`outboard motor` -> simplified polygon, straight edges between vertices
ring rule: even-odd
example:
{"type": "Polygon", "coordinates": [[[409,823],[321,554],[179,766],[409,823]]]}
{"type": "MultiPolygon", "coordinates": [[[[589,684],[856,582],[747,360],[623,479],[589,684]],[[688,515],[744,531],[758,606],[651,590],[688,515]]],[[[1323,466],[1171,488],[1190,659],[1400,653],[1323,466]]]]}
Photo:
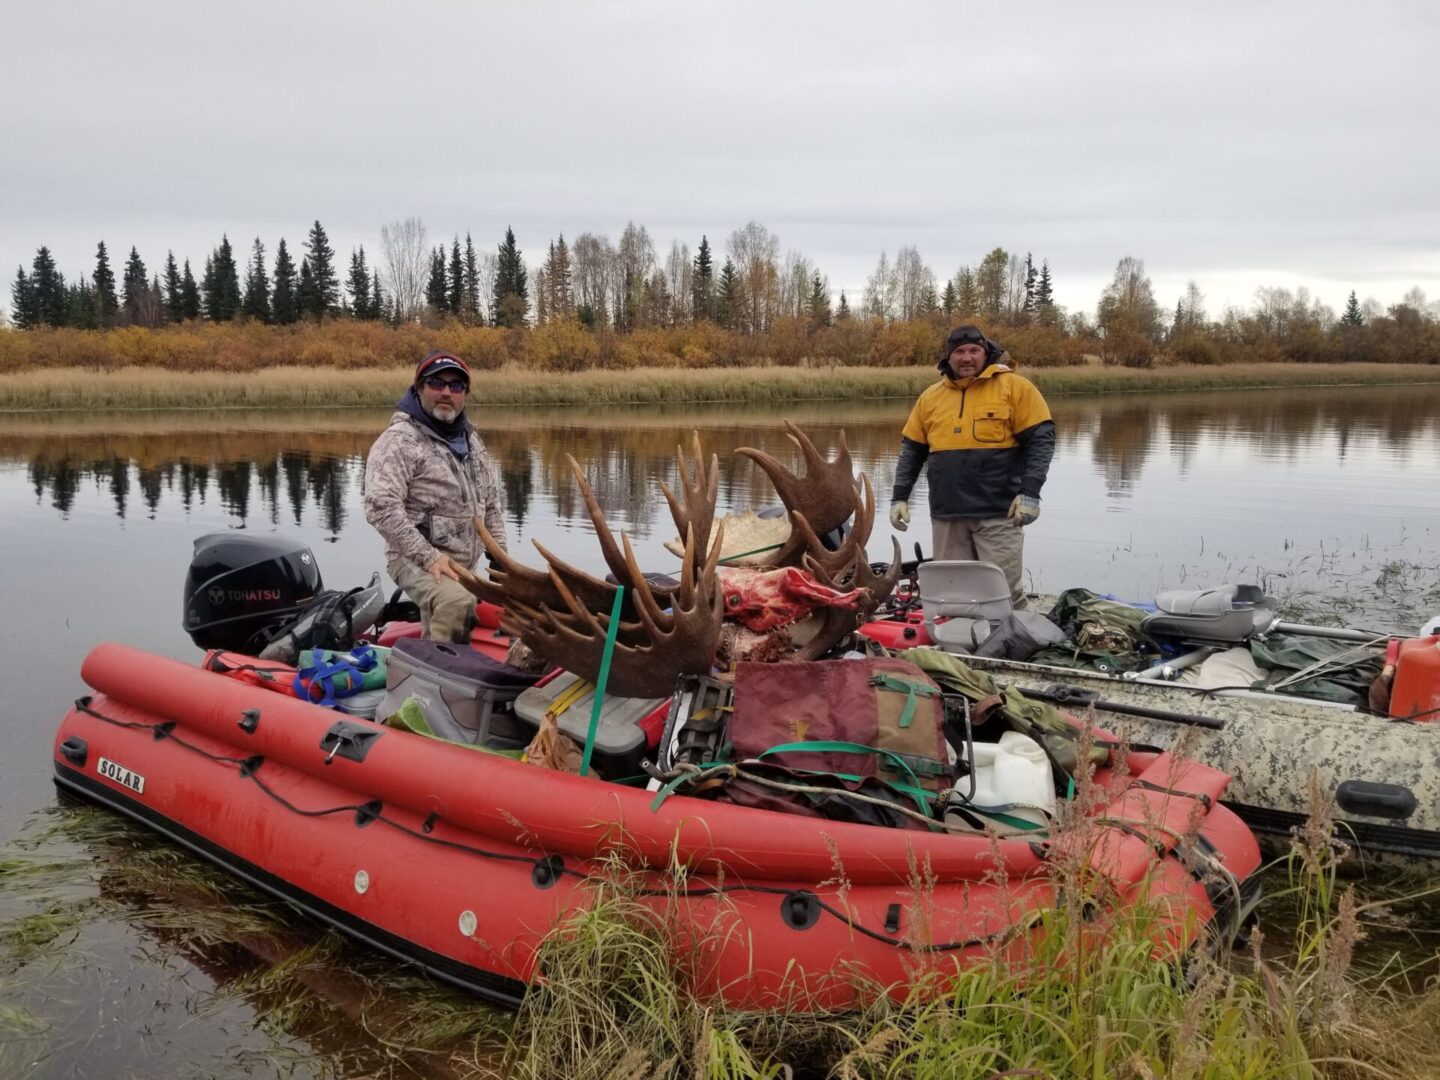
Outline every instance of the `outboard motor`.
{"type": "Polygon", "coordinates": [[[299,617],[323,588],[319,567],[309,547],[283,537],[247,535],[220,531],[197,539],[185,583],[183,627],[199,648],[232,650],[256,656],[286,625],[299,617]]]}

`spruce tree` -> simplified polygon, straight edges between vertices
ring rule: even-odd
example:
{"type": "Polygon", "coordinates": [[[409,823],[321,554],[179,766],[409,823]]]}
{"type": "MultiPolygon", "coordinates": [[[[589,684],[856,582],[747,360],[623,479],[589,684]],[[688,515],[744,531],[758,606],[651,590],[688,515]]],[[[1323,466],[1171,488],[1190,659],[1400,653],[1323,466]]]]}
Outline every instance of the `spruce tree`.
{"type": "Polygon", "coordinates": [[[206,316],[213,321],[233,321],[240,313],[242,300],[238,267],[235,260],[233,249],[228,240],[228,234],[222,234],[221,246],[215,249],[207,263],[204,303],[206,316]]]}
{"type": "Polygon", "coordinates": [[[32,263],[30,282],[34,295],[34,302],[39,322],[54,327],[65,326],[69,308],[69,297],[63,276],[58,270],[48,247],[42,246],[37,251],[32,263]]]}
{"type": "Polygon", "coordinates": [[[1053,288],[1051,276],[1048,266],[1048,260],[1043,261],[1036,292],[1036,303],[1037,309],[1053,307],[1054,303],[1053,296],[1053,288]]]}
{"type": "Polygon", "coordinates": [[[296,290],[296,301],[298,314],[305,317],[320,318],[314,313],[324,311],[325,306],[319,295],[309,256],[302,257],[296,290]]]}
{"type": "Polygon", "coordinates": [[[222,242],[217,253],[216,275],[218,283],[222,290],[222,300],[229,319],[233,319],[239,315],[242,297],[238,265],[227,235],[222,234],[222,242]]]}
{"type": "Polygon", "coordinates": [[[1184,307],[1183,298],[1178,300],[1171,329],[1170,339],[1174,341],[1184,333],[1186,321],[1184,307]]]}
{"type": "Polygon", "coordinates": [[[184,319],[198,319],[201,314],[200,290],[193,275],[187,258],[184,263],[181,285],[181,312],[184,319]]]}
{"type": "Polygon", "coordinates": [[[133,245],[122,276],[122,307],[128,321],[133,324],[140,324],[146,303],[149,285],[148,275],[145,265],[133,245]]]}
{"type": "Polygon", "coordinates": [[[504,241],[498,246],[498,260],[493,300],[494,325],[498,327],[517,327],[525,325],[529,310],[529,297],[526,268],[516,243],[512,228],[507,227],[504,241]]]}
{"type": "MultiPolygon", "coordinates": [[[[723,327],[731,329],[739,303],[738,276],[732,260],[727,258],[720,271],[714,307],[714,317],[716,322],[723,327]]],[[[842,306],[845,299],[842,292],[842,306]]]]}
{"type": "Polygon", "coordinates": [[[549,278],[552,298],[551,311],[552,318],[568,318],[574,315],[573,280],[573,271],[570,253],[562,232],[555,243],[554,252],[549,278]]]}
{"type": "Polygon", "coordinates": [[[90,330],[99,328],[99,317],[98,296],[88,280],[82,277],[76,284],[67,290],[67,311],[65,325],[72,328],[90,330]]]}
{"type": "Polygon", "coordinates": [[[277,325],[289,325],[296,322],[299,316],[299,305],[296,293],[296,272],[284,238],[278,242],[274,271],[271,303],[272,319],[277,325]]]}
{"type": "Polygon", "coordinates": [[[826,283],[817,269],[813,275],[811,286],[811,293],[808,304],[810,317],[823,326],[829,326],[832,321],[832,312],[830,298],[826,283]]]}
{"type": "Polygon", "coordinates": [[[941,304],[941,310],[945,315],[950,316],[955,314],[957,299],[956,289],[953,280],[949,280],[946,284],[942,297],[941,304]]]}
{"type": "Polygon", "coordinates": [[[244,316],[268,324],[272,317],[270,286],[264,258],[264,248],[261,239],[257,237],[253,243],[251,259],[247,268],[244,297],[240,311],[244,316]]]}
{"type": "Polygon", "coordinates": [[[11,321],[16,329],[25,330],[31,329],[40,324],[39,310],[35,300],[35,292],[24,268],[21,264],[17,269],[16,278],[11,287],[11,321]]]}
{"type": "Polygon", "coordinates": [[[200,282],[200,289],[204,314],[207,319],[213,319],[212,308],[212,300],[218,296],[218,291],[216,283],[214,252],[207,256],[203,273],[200,282]]]}
{"type": "Polygon", "coordinates": [[[114,274],[109,262],[106,246],[103,240],[97,244],[96,267],[92,277],[101,326],[112,325],[119,308],[114,274]]]}
{"type": "Polygon", "coordinates": [[[165,309],[170,322],[177,323],[185,318],[183,306],[183,288],[179,270],[172,251],[167,251],[164,282],[165,292],[165,309]]]}
{"type": "Polygon", "coordinates": [[[839,299],[836,317],[836,321],[844,321],[850,319],[851,314],[846,295],[842,289],[839,299]]]}
{"type": "Polygon", "coordinates": [[[339,302],[339,283],[334,264],[334,254],[323,226],[317,219],[310,230],[306,244],[313,283],[313,289],[308,306],[302,301],[302,308],[317,319],[334,310],[339,302]]]}
{"type": "Polygon", "coordinates": [[[692,317],[695,322],[713,318],[715,304],[714,291],[714,274],[711,248],[708,242],[708,237],[702,234],[702,240],[695,256],[692,277],[692,317]]]}
{"type": "Polygon", "coordinates": [[[447,290],[447,311],[457,317],[463,316],[465,295],[464,280],[464,265],[457,234],[453,239],[448,269],[447,290]]]}
{"type": "Polygon", "coordinates": [[[426,304],[437,313],[443,316],[448,311],[448,291],[446,277],[444,247],[440,245],[431,250],[430,267],[426,290],[426,304]]]}
{"type": "Polygon", "coordinates": [[[368,320],[378,317],[373,309],[370,291],[370,274],[366,263],[363,246],[352,250],[347,286],[353,313],[357,319],[368,320]]]}
{"type": "Polygon", "coordinates": [[[1364,325],[1364,318],[1357,297],[1356,293],[1353,289],[1349,295],[1344,312],[1340,320],[1341,325],[1359,327],[1364,325]]]}
{"type": "Polygon", "coordinates": [[[468,325],[474,325],[479,319],[480,299],[479,292],[478,259],[470,233],[467,231],[464,259],[464,269],[461,318],[468,325]]]}
{"type": "Polygon", "coordinates": [[[972,318],[979,312],[980,300],[980,292],[975,272],[967,266],[961,266],[954,279],[956,290],[956,315],[961,318],[972,318]]]}
{"type": "Polygon", "coordinates": [[[1031,253],[1027,252],[1025,263],[1025,269],[1024,298],[1022,308],[1027,317],[1033,315],[1037,306],[1037,276],[1031,253]]]}
{"type": "Polygon", "coordinates": [[[386,309],[386,300],[382,290],[378,270],[372,272],[371,297],[371,319],[389,321],[386,309]]]}

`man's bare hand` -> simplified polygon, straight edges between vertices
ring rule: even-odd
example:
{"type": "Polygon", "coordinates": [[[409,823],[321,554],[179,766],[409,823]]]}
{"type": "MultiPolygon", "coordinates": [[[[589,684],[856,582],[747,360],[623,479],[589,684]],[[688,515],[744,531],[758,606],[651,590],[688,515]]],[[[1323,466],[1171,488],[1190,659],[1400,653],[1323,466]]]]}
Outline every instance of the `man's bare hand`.
{"type": "Polygon", "coordinates": [[[459,581],[459,576],[448,555],[442,554],[427,568],[429,573],[437,582],[446,576],[452,580],[459,581]]]}

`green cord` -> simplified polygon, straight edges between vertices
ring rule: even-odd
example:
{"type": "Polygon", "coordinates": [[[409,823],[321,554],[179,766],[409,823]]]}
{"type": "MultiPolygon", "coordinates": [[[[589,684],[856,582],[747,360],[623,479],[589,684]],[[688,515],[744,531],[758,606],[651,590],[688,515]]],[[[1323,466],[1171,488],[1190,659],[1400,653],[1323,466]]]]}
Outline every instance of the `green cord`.
{"type": "Polygon", "coordinates": [[[596,682],[591,713],[579,774],[583,776],[588,775],[597,735],[599,722],[615,644],[620,624],[620,616],[625,590],[623,586],[618,586],[610,615],[610,621],[603,649],[600,670],[596,682]]]}

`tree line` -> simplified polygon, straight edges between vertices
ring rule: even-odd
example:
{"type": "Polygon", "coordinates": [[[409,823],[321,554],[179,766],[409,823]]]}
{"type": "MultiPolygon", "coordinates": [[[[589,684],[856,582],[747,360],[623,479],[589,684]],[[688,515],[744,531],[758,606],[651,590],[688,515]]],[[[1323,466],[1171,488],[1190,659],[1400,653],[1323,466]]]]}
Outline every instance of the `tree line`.
{"type": "Polygon", "coordinates": [[[133,245],[117,282],[105,242],[98,242],[93,272],[67,282],[48,247],[39,247],[29,270],[20,265],[10,290],[15,328],[64,327],[83,329],[245,320],[277,325],[338,319],[439,326],[447,321],[509,329],[568,322],[594,334],[710,325],[748,338],[808,327],[812,334],[853,319],[884,325],[972,320],[1062,350],[1064,363],[1089,351],[1112,363],[1144,368],[1163,355],[1189,363],[1227,363],[1242,349],[1246,359],[1359,360],[1376,349],[1410,351],[1415,360],[1440,362],[1440,311],[1416,288],[1388,309],[1352,294],[1340,316],[1302,290],[1260,288],[1252,310],[1228,309],[1213,319],[1194,280],[1171,311],[1159,305],[1141,259],[1121,258],[1094,311],[1068,312],[1056,303],[1050,263],[998,247],[941,281],[914,247],[901,247],[891,258],[883,250],[855,305],[843,290],[835,297],[825,273],[801,252],[781,252],[779,237],[756,221],[732,232],[720,253],[703,234],[694,252],[678,239],[662,256],[644,226],[629,222],[617,240],[589,232],[550,241],[532,274],[510,228],[493,251],[477,250],[470,232],[432,246],[418,217],[382,225],[379,258],[372,267],[363,245],[352,250],[345,274],[320,220],[312,223],[297,266],[283,237],[270,261],[263,241],[256,237],[242,267],[226,234],[206,258],[198,281],[189,263],[168,251],[162,272],[151,272],[133,245]]]}

